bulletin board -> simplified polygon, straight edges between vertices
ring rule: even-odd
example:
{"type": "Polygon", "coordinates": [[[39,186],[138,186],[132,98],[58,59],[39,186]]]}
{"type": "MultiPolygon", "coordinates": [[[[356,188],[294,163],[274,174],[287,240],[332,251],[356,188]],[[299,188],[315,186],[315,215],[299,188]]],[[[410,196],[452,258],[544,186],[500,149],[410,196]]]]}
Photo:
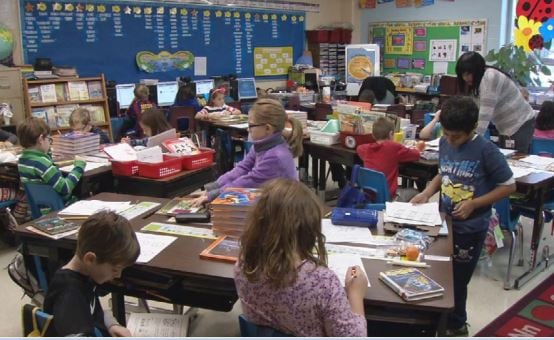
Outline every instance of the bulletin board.
{"type": "Polygon", "coordinates": [[[162,1],[90,0],[83,1],[69,0],[20,0],[22,43],[25,63],[33,64],[36,57],[50,58],[54,65],[76,66],[79,76],[94,76],[104,72],[107,79],[122,83],[134,83],[141,79],[148,78],[169,81],[181,76],[199,79],[220,75],[235,74],[239,77],[262,76],[269,79],[286,77],[288,69],[303,53],[305,30],[305,12],[190,5],[171,1],[162,1]],[[269,51],[276,47],[280,53],[269,52],[270,56],[276,55],[275,61],[265,57],[256,69],[255,51],[269,51]]]}
{"type": "Polygon", "coordinates": [[[458,57],[466,51],[475,51],[484,55],[486,51],[486,19],[481,20],[455,21],[437,21],[423,22],[415,21],[370,23],[369,28],[369,43],[378,44],[381,50],[381,68],[384,73],[401,72],[399,73],[412,72],[428,75],[435,73],[442,73],[455,74],[455,67],[458,57]]]}

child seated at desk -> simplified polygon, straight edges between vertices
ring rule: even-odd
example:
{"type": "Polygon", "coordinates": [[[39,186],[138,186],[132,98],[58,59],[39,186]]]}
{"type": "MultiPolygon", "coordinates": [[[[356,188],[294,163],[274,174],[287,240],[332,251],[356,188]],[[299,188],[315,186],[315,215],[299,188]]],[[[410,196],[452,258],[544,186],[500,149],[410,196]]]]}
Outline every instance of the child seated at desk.
{"type": "Polygon", "coordinates": [[[69,122],[71,129],[75,132],[82,132],[86,133],[91,132],[100,135],[100,144],[109,144],[110,140],[107,134],[101,129],[91,124],[90,112],[85,108],[76,108],[71,114],[69,118],[69,122]]]}
{"type": "Polygon", "coordinates": [[[241,248],[238,262],[234,269],[237,292],[242,305],[243,312],[249,321],[257,325],[267,326],[293,336],[313,337],[332,336],[338,337],[357,336],[367,336],[367,324],[365,318],[363,300],[367,290],[368,282],[365,272],[358,266],[348,267],[346,274],[346,288],[342,286],[335,273],[327,267],[327,257],[325,247],[325,240],[321,230],[322,212],[321,203],[312,191],[303,184],[289,179],[279,178],[266,183],[259,198],[247,220],[245,231],[241,239],[241,248]]]}
{"type": "Polygon", "coordinates": [[[283,131],[288,118],[284,108],[278,100],[264,98],[256,101],[252,107],[248,116],[248,129],[253,145],[243,160],[236,165],[234,169],[219,177],[217,181],[205,185],[206,192],[197,199],[195,203],[198,206],[217,197],[225,187],[257,188],[269,180],[281,177],[298,180],[298,174],[294,159],[302,154],[302,140],[303,136],[301,124],[292,123],[290,127],[291,131],[287,133],[287,142],[283,136],[283,131]]]}
{"type": "Polygon", "coordinates": [[[151,108],[144,111],[141,117],[139,124],[143,132],[146,137],[138,139],[131,139],[127,137],[122,138],[121,141],[129,144],[132,146],[146,146],[148,141],[149,137],[154,136],[168,130],[172,128],[166,119],[163,110],[151,108]]]}
{"type": "Polygon", "coordinates": [[[544,101],[538,114],[536,120],[534,133],[534,137],[541,138],[550,139],[554,139],[554,101],[544,101]]]}
{"type": "Polygon", "coordinates": [[[241,111],[226,104],[225,103],[225,88],[218,88],[210,90],[210,97],[209,95],[208,105],[198,112],[195,117],[197,119],[208,119],[215,120],[231,115],[240,115],[241,111]]]}
{"type": "Polygon", "coordinates": [[[131,103],[127,111],[127,117],[129,120],[129,124],[131,128],[135,130],[135,135],[139,138],[143,137],[143,132],[139,124],[142,114],[145,110],[156,107],[154,106],[156,105],[149,100],[149,96],[150,92],[147,86],[142,84],[137,84],[134,90],[135,97],[131,103]]]}
{"type": "Polygon", "coordinates": [[[478,123],[479,109],[474,101],[469,97],[452,97],[443,105],[440,120],[444,133],[439,145],[439,174],[427,185],[426,189],[411,200],[412,203],[425,203],[440,189],[440,208],[452,217],[452,224],[454,249],[453,260],[454,286],[454,311],[448,315],[446,336],[468,336],[466,304],[467,296],[467,288],[480,256],[487,232],[491,215],[492,204],[513,193],[516,187],[512,172],[505,158],[496,145],[475,132],[478,123]]]}
{"type": "MultiPolygon", "coordinates": [[[[394,129],[394,125],[388,118],[382,117],[373,123],[372,134],[376,142],[361,145],[357,147],[357,152],[364,164],[364,168],[372,169],[381,172],[385,175],[389,189],[392,200],[396,197],[398,185],[399,163],[418,161],[420,154],[418,150],[408,148],[401,144],[393,141],[394,129]]],[[[415,190],[402,190],[397,198],[400,201],[408,201],[415,194],[415,190]]]]}
{"type": "Polygon", "coordinates": [[[70,173],[65,177],[59,169],[55,166],[49,153],[52,142],[52,138],[50,135],[50,129],[42,119],[31,117],[19,124],[17,131],[21,144],[25,149],[21,155],[18,162],[18,167],[21,183],[40,183],[49,185],[57,192],[66,203],[72,200],[72,192],[83,174],[86,162],[82,160],[74,160],[74,167],[70,173]]]}
{"type": "Polygon", "coordinates": [[[121,276],[122,270],[135,262],[140,253],[140,247],[135,232],[127,219],[110,211],[103,211],[90,216],[81,226],[78,234],[77,247],[74,255],[68,263],[56,272],[49,286],[44,302],[44,311],[54,316],[52,322],[47,331],[47,336],[61,337],[70,335],[75,336],[131,336],[130,331],[116,321],[110,313],[104,313],[96,292],[97,286],[103,284],[121,276]]]}
{"type": "Polygon", "coordinates": [[[199,112],[202,108],[198,102],[196,95],[195,87],[194,83],[188,83],[181,86],[177,92],[176,97],[172,106],[177,107],[194,107],[195,112],[199,112]]]}

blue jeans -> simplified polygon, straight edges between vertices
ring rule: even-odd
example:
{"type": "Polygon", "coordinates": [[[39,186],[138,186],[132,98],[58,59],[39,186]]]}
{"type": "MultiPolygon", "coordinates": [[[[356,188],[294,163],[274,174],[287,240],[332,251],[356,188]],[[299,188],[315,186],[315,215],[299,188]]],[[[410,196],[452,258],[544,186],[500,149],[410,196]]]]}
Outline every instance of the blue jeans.
{"type": "Polygon", "coordinates": [[[454,311],[448,317],[448,329],[458,329],[464,326],[467,320],[466,304],[467,296],[467,287],[469,283],[480,256],[483,245],[487,234],[486,228],[484,231],[475,233],[467,234],[453,233],[454,248],[453,261],[454,296],[455,304],[454,311]]]}

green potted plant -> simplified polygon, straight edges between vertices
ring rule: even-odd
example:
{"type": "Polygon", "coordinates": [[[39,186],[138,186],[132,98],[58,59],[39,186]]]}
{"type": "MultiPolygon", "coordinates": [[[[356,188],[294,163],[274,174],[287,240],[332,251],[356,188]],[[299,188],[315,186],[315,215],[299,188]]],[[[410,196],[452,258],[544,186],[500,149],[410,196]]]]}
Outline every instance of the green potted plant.
{"type": "Polygon", "coordinates": [[[502,47],[497,51],[493,50],[489,51],[485,58],[487,62],[510,75],[518,84],[525,87],[531,85],[541,85],[538,75],[542,73],[547,76],[551,75],[550,70],[542,61],[537,51],[526,52],[523,48],[510,43],[502,47]]]}

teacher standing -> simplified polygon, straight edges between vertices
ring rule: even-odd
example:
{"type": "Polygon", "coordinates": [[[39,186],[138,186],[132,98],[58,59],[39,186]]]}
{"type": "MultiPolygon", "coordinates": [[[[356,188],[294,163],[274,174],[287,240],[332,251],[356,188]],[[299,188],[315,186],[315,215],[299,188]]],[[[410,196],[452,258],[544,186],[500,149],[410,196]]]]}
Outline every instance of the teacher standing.
{"type": "Polygon", "coordinates": [[[490,121],[495,125],[500,135],[501,147],[511,148],[523,153],[528,153],[533,134],[535,121],[535,114],[531,106],[524,98],[515,82],[506,74],[498,69],[486,65],[484,58],[477,52],[466,52],[457,60],[456,71],[459,88],[462,92],[471,94],[478,100],[479,110],[479,119],[477,129],[478,134],[485,134],[490,121]]]}

